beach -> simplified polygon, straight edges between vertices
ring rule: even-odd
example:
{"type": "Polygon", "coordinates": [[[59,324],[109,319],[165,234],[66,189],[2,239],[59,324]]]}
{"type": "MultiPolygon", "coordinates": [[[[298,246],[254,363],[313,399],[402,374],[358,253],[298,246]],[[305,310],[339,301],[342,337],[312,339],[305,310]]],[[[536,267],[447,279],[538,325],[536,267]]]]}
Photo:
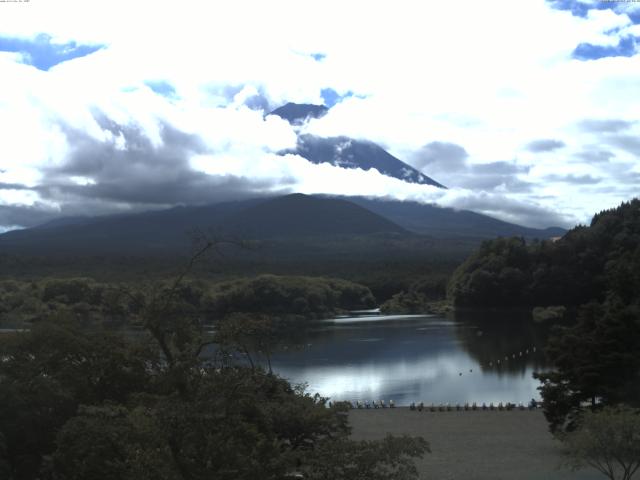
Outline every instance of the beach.
{"type": "Polygon", "coordinates": [[[449,480],[594,480],[605,478],[595,470],[589,469],[573,472],[560,466],[563,459],[561,445],[548,431],[547,424],[541,411],[456,411],[442,412],[414,411],[403,407],[379,409],[355,409],[350,411],[349,420],[353,429],[352,437],[357,440],[370,440],[382,438],[387,434],[400,435],[422,436],[430,443],[431,453],[416,461],[422,479],[449,480]]]}

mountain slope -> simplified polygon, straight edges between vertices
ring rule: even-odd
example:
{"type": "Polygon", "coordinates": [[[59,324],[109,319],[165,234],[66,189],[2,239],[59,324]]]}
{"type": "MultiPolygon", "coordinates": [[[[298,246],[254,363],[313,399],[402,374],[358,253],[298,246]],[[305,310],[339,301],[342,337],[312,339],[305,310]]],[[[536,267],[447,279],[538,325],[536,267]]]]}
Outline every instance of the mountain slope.
{"type": "Polygon", "coordinates": [[[182,249],[189,245],[189,233],[198,230],[211,231],[218,236],[237,236],[245,239],[292,238],[308,236],[357,235],[386,232],[407,233],[403,228],[384,218],[361,207],[342,199],[329,199],[295,194],[266,200],[258,199],[194,207],[177,207],[167,210],[101,217],[61,219],[39,227],[8,232],[0,236],[0,253],[15,252],[42,255],[53,252],[93,254],[116,253],[157,253],[182,249]]]}
{"type": "Polygon", "coordinates": [[[377,233],[408,233],[406,230],[387,219],[345,199],[314,197],[301,194],[293,194],[266,201],[246,209],[229,222],[228,229],[237,234],[246,233],[255,238],[319,236],[328,235],[357,235],[377,233]]]}
{"type": "Polygon", "coordinates": [[[364,237],[380,233],[391,233],[397,238],[407,239],[418,233],[434,238],[482,239],[503,236],[522,236],[526,238],[547,238],[563,235],[564,229],[537,230],[508,223],[470,211],[459,211],[411,202],[373,200],[357,197],[322,197],[294,194],[282,197],[254,199],[201,206],[176,207],[167,210],[97,217],[61,218],[35,228],[8,232],[0,236],[0,253],[23,253],[33,255],[45,255],[52,253],[95,255],[118,253],[155,254],[185,250],[189,245],[190,232],[201,230],[219,237],[231,236],[246,239],[276,239],[284,245],[293,242],[301,244],[312,238],[316,242],[328,244],[326,238],[340,236],[364,237]]]}
{"type": "MultiPolygon", "coordinates": [[[[374,169],[378,170],[381,174],[411,183],[430,185],[440,188],[447,187],[425,175],[416,169],[390,154],[375,143],[342,136],[325,138],[306,134],[299,134],[296,149],[283,151],[282,154],[294,153],[316,164],[327,163],[344,168],[369,170],[374,169]]],[[[329,111],[326,107],[318,105],[289,103],[274,110],[270,114],[279,116],[295,126],[299,126],[309,119],[322,117],[329,111]]]]}
{"type": "Polygon", "coordinates": [[[119,253],[153,253],[184,248],[189,245],[189,236],[197,229],[213,229],[218,231],[228,218],[240,211],[265,200],[263,198],[238,202],[228,202],[204,206],[180,206],[165,210],[126,214],[92,217],[62,218],[37,227],[21,230],[10,231],[0,236],[0,253],[13,252],[35,255],[45,255],[49,253],[71,253],[88,254],[119,253]]]}
{"type": "Polygon", "coordinates": [[[295,153],[314,163],[329,163],[344,168],[359,168],[365,171],[375,169],[384,175],[402,180],[407,182],[434,186],[440,188],[447,188],[438,182],[423,174],[414,168],[398,159],[376,144],[372,142],[352,139],[344,136],[323,138],[311,135],[299,135],[296,150],[288,153],[295,153]]]}
{"type": "Polygon", "coordinates": [[[544,229],[531,228],[503,221],[489,216],[466,210],[458,210],[430,205],[407,201],[369,199],[362,197],[349,197],[350,201],[384,217],[411,231],[421,234],[444,238],[457,237],[488,238],[515,236],[544,239],[561,236],[566,233],[565,229],[558,227],[552,227],[544,229]]]}

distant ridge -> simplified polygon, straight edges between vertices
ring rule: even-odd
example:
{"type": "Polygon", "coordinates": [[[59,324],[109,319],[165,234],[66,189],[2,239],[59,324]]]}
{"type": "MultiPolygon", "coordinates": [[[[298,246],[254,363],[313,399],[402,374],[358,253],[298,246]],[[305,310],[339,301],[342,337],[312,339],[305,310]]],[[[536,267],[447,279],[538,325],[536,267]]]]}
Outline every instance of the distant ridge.
{"type": "Polygon", "coordinates": [[[258,240],[273,239],[286,243],[312,238],[317,242],[333,236],[365,237],[380,234],[391,234],[396,238],[410,239],[422,235],[433,238],[482,240],[502,236],[518,236],[543,239],[564,235],[565,230],[558,228],[539,230],[509,223],[470,211],[460,211],[429,205],[392,200],[374,200],[358,197],[333,197],[293,194],[285,196],[228,202],[202,206],[181,206],[165,210],[95,217],[69,217],[57,219],[33,228],[11,231],[0,235],[0,253],[21,253],[40,256],[55,253],[93,255],[134,253],[143,255],[182,251],[190,245],[189,233],[199,229],[216,235],[258,240]]]}
{"type": "Polygon", "coordinates": [[[541,229],[527,227],[500,220],[492,217],[468,210],[458,210],[410,201],[371,199],[360,197],[348,197],[350,201],[382,216],[413,232],[442,238],[461,237],[489,238],[519,236],[529,239],[547,239],[564,235],[568,231],[560,227],[552,227],[541,229]]]}
{"type": "Polygon", "coordinates": [[[365,235],[377,233],[395,233],[410,234],[406,230],[389,220],[346,200],[306,196],[301,194],[293,194],[282,197],[221,203],[207,206],[177,207],[171,209],[132,214],[97,217],[72,217],[61,219],[33,228],[8,232],[0,236],[0,253],[14,252],[40,255],[52,252],[61,253],[103,254],[108,253],[156,253],[184,249],[189,243],[189,233],[197,229],[206,230],[212,229],[216,234],[223,236],[237,236],[244,239],[319,237],[342,235],[365,235]]]}

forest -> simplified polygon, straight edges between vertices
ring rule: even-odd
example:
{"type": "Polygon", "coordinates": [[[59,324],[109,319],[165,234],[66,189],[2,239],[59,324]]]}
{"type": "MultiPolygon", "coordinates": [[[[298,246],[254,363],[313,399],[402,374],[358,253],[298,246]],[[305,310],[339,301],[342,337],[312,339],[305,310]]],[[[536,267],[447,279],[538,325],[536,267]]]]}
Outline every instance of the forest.
{"type": "Polygon", "coordinates": [[[454,272],[448,287],[449,300],[457,307],[547,306],[552,305],[577,306],[593,301],[603,302],[609,294],[615,294],[625,303],[637,303],[640,292],[640,200],[635,199],[616,208],[599,213],[594,216],[589,226],[578,226],[556,240],[526,242],[523,238],[500,238],[485,242],[454,272]]]}
{"type": "Polygon", "coordinates": [[[346,405],[306,392],[304,385],[293,385],[271,372],[269,354],[284,341],[295,346],[296,334],[317,319],[382,304],[382,311],[423,313],[447,302],[456,309],[496,307],[568,307],[573,315],[553,327],[546,352],[554,369],[536,373],[550,430],[559,436],[578,429],[588,405],[595,411],[607,405],[640,405],[640,378],[640,201],[635,200],[596,215],[589,226],[578,226],[556,241],[526,241],[520,238],[501,238],[485,242],[451,274],[450,263],[393,264],[397,267],[350,275],[364,279],[362,283],[326,276],[213,274],[198,255],[214,246],[208,242],[182,271],[167,263],[158,277],[128,274],[119,279],[112,271],[97,278],[66,271],[56,275],[5,275],[0,284],[0,477],[12,480],[131,479],[285,479],[300,474],[309,479],[417,479],[413,460],[429,452],[429,444],[420,437],[389,437],[378,442],[350,440],[346,405]]]}
{"type": "Polygon", "coordinates": [[[48,479],[281,479],[304,474],[305,478],[354,478],[355,473],[371,478],[417,478],[412,459],[427,453],[429,446],[422,438],[390,437],[380,441],[351,441],[345,405],[306,392],[304,385],[292,385],[253,362],[251,356],[268,352],[281,338],[278,328],[347,309],[372,307],[374,300],[369,289],[346,281],[320,278],[264,276],[215,284],[187,278],[184,271],[171,282],[111,285],[84,278],[45,279],[40,281],[5,280],[1,283],[3,315],[13,325],[29,329],[0,335],[0,478],[15,480],[48,479]],[[293,313],[284,306],[294,304],[293,313]]]}
{"type": "Polygon", "coordinates": [[[448,297],[455,307],[568,307],[572,313],[561,323],[557,318],[545,352],[554,369],[534,374],[540,380],[545,412],[551,431],[560,435],[578,428],[587,405],[594,411],[608,405],[627,404],[640,405],[640,252],[640,200],[635,199],[616,208],[595,214],[589,226],[578,226],[556,241],[528,242],[518,238],[498,239],[486,242],[455,271],[448,285],[448,297]]]}

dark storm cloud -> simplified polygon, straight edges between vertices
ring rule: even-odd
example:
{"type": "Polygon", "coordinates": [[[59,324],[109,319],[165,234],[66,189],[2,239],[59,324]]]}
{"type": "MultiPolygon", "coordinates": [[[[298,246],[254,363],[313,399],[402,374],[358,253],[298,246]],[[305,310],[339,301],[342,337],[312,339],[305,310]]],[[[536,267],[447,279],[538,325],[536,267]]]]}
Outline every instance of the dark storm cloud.
{"type": "MultiPolygon", "coordinates": [[[[176,189],[186,188],[204,174],[198,174],[191,169],[188,161],[190,154],[204,153],[206,149],[198,137],[181,132],[166,124],[161,126],[162,145],[155,147],[138,126],[120,125],[101,115],[96,115],[96,120],[102,129],[111,132],[114,136],[123,138],[125,142],[125,149],[119,149],[115,142],[98,140],[82,132],[68,128],[63,128],[72,151],[64,165],[44,169],[47,179],[43,184],[52,189],[62,187],[69,181],[69,177],[78,176],[91,178],[101,189],[112,184],[114,190],[123,192],[137,190],[135,201],[145,200],[149,203],[167,203],[159,201],[163,197],[162,187],[167,188],[171,185],[176,189]]],[[[120,198],[116,195],[112,198],[130,202],[127,197],[120,198]]],[[[72,189],[74,185],[68,185],[67,189],[72,189]]],[[[166,192],[171,196],[172,189],[166,192]]]]}
{"type": "Polygon", "coordinates": [[[7,227],[14,226],[30,227],[38,225],[50,220],[58,216],[60,212],[42,203],[37,203],[31,206],[19,205],[0,205],[0,228],[3,226],[7,227]]]}
{"type": "Polygon", "coordinates": [[[594,177],[590,175],[554,175],[545,175],[544,179],[548,181],[566,183],[580,185],[591,185],[600,183],[603,180],[600,178],[594,177]]]}
{"type": "Polygon", "coordinates": [[[456,185],[458,186],[474,190],[487,190],[489,191],[499,187],[504,187],[509,193],[524,193],[532,191],[535,185],[533,183],[521,180],[514,176],[508,175],[467,175],[460,178],[456,185]]]}
{"type": "Polygon", "coordinates": [[[530,151],[535,153],[552,151],[558,149],[562,148],[567,145],[563,141],[552,139],[542,139],[538,140],[535,140],[527,144],[526,148],[530,151]]]}
{"type": "Polygon", "coordinates": [[[520,179],[517,175],[528,173],[530,167],[524,166],[519,166],[513,162],[499,161],[487,163],[467,165],[466,170],[456,175],[456,186],[476,190],[492,190],[499,187],[503,188],[512,193],[522,193],[532,191],[534,184],[520,179]]]}
{"type": "Polygon", "coordinates": [[[0,182],[0,190],[31,190],[31,188],[23,184],[14,183],[10,183],[0,182]]]}
{"type": "Polygon", "coordinates": [[[525,174],[529,171],[529,167],[518,165],[514,162],[501,161],[479,164],[472,164],[468,162],[469,155],[463,147],[454,143],[435,141],[423,146],[411,156],[411,164],[429,175],[436,175],[440,178],[447,178],[447,185],[478,190],[491,190],[500,186],[511,192],[517,193],[531,191],[533,184],[517,178],[519,174],[525,174]]]}
{"type": "Polygon", "coordinates": [[[512,162],[500,161],[496,162],[493,162],[481,164],[475,164],[470,166],[471,173],[482,175],[515,175],[521,173],[527,173],[530,168],[526,166],[519,166],[512,162]]]}
{"type": "Polygon", "coordinates": [[[471,210],[508,221],[517,223],[525,226],[537,228],[546,228],[551,226],[570,227],[576,223],[574,219],[568,218],[554,211],[539,206],[534,204],[521,202],[502,195],[477,195],[469,197],[462,197],[456,200],[453,206],[460,209],[466,209],[471,210]]]}
{"type": "Polygon", "coordinates": [[[163,124],[160,129],[161,145],[155,145],[146,137],[141,128],[134,125],[121,125],[98,113],[94,113],[97,122],[101,128],[124,140],[124,148],[119,147],[115,141],[102,141],[67,126],[61,125],[72,151],[64,163],[42,170],[44,177],[39,186],[31,187],[14,183],[0,183],[0,189],[31,190],[39,194],[43,202],[30,207],[14,206],[4,206],[0,215],[0,225],[32,226],[59,216],[82,215],[93,215],[127,211],[137,211],[169,207],[179,204],[202,204],[260,196],[264,191],[288,193],[288,185],[293,183],[293,179],[283,178],[278,180],[278,184],[230,175],[210,175],[192,168],[188,159],[194,154],[210,153],[199,137],[182,132],[167,124],[163,124]],[[84,184],[79,184],[77,176],[91,180],[84,184]],[[50,207],[49,202],[61,205],[60,210],[50,207]]]}
{"type": "Polygon", "coordinates": [[[414,153],[411,163],[418,169],[422,169],[427,168],[431,170],[436,170],[449,172],[464,169],[466,160],[468,158],[468,154],[464,148],[458,144],[446,142],[435,141],[427,144],[414,153]]]}
{"type": "Polygon", "coordinates": [[[578,122],[578,127],[585,132],[596,133],[614,133],[626,130],[632,127],[634,123],[629,121],[617,119],[589,119],[578,122]]]}

